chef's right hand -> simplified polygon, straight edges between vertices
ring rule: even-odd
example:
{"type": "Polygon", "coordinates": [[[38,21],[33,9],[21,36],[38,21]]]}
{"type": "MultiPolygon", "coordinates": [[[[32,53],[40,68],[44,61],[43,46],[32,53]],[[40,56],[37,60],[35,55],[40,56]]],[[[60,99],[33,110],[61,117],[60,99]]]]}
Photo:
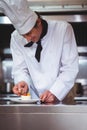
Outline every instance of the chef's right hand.
{"type": "Polygon", "coordinates": [[[14,93],[20,96],[21,95],[26,94],[28,91],[28,84],[24,81],[22,81],[18,83],[13,87],[13,93],[14,93]]]}

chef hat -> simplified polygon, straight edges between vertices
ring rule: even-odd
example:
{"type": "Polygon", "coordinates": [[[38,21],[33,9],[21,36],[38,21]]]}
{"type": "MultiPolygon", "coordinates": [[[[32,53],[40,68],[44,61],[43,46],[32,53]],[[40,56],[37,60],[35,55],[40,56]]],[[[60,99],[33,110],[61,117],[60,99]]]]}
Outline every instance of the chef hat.
{"type": "Polygon", "coordinates": [[[34,26],[38,17],[35,12],[30,9],[28,3],[28,1],[26,0],[0,0],[0,9],[10,20],[14,26],[20,34],[25,34],[31,30],[34,26]]]}

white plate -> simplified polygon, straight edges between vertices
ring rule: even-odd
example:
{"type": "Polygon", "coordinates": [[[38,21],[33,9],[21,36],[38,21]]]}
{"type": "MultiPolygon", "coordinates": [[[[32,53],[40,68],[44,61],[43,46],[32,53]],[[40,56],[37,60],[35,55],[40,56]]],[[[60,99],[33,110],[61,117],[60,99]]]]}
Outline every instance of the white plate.
{"type": "Polygon", "coordinates": [[[40,99],[33,99],[25,100],[21,100],[21,98],[17,98],[19,99],[15,98],[10,100],[13,102],[18,103],[26,103],[24,104],[28,103],[26,104],[31,103],[29,104],[34,103],[40,102],[40,99]]]}
{"type": "Polygon", "coordinates": [[[87,101],[87,97],[83,96],[84,97],[75,97],[74,100],[79,101],[87,101]]]}

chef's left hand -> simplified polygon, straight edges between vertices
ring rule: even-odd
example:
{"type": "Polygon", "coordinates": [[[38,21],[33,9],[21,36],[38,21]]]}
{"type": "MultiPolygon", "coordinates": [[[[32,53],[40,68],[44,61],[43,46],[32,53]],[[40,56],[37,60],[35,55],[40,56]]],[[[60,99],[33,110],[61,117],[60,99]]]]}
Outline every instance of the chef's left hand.
{"type": "Polygon", "coordinates": [[[59,102],[58,98],[54,95],[48,90],[46,91],[42,94],[40,96],[41,101],[48,104],[55,104],[59,103],[59,102]]]}

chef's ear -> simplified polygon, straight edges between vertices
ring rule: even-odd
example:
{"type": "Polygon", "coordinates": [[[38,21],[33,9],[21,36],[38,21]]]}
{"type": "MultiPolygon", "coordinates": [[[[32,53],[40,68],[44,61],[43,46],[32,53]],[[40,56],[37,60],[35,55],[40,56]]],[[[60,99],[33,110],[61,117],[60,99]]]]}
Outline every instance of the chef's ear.
{"type": "Polygon", "coordinates": [[[41,24],[41,19],[39,17],[37,21],[37,26],[40,26],[41,24]]]}
{"type": "Polygon", "coordinates": [[[41,24],[40,20],[41,22],[40,18],[38,18],[34,26],[34,28],[40,27],[38,26],[41,24]]]}

